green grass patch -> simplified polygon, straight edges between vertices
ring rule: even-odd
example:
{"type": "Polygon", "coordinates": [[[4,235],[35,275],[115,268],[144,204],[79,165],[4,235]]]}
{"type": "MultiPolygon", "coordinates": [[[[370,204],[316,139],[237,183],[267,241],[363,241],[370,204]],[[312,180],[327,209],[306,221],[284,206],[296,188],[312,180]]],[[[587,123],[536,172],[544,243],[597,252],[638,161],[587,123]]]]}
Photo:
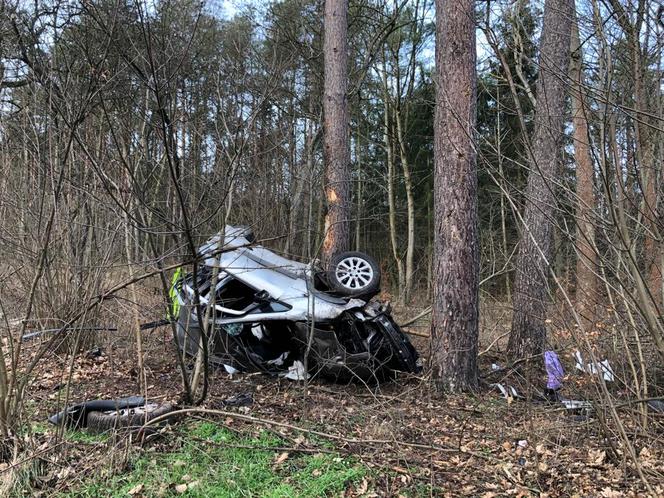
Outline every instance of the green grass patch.
{"type": "Polygon", "coordinates": [[[147,452],[136,459],[126,473],[108,478],[98,478],[63,496],[90,497],[127,497],[132,490],[141,496],[167,497],[172,496],[229,498],[242,497],[306,497],[335,496],[362,480],[370,471],[352,458],[342,457],[335,453],[308,454],[292,452],[283,460],[281,447],[289,444],[268,431],[238,435],[212,422],[198,422],[182,426],[175,435],[176,439],[173,449],[166,453],[147,452]]]}
{"type": "Polygon", "coordinates": [[[65,432],[64,438],[72,442],[79,443],[89,444],[93,444],[105,442],[108,440],[109,436],[108,434],[92,434],[88,432],[81,430],[76,430],[70,429],[65,432]]]}
{"type": "Polygon", "coordinates": [[[29,433],[34,434],[39,434],[39,435],[48,433],[54,426],[48,424],[44,422],[32,422],[29,427],[29,433]]]}

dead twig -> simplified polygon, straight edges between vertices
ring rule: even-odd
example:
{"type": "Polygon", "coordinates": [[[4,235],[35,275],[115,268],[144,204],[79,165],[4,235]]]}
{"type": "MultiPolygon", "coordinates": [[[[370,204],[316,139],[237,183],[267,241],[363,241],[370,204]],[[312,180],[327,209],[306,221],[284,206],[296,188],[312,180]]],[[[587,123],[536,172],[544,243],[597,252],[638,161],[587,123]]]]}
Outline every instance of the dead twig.
{"type": "MultiPolygon", "coordinates": [[[[413,318],[401,324],[400,323],[400,327],[406,327],[414,323],[425,316],[431,313],[432,309],[432,307],[430,306],[413,318]]],[[[421,335],[416,333],[415,333],[411,335],[421,335]]],[[[427,334],[425,337],[429,337],[427,334]]]]}
{"type": "Polygon", "coordinates": [[[485,349],[478,354],[478,356],[481,356],[489,352],[494,345],[500,340],[509,335],[510,331],[509,329],[508,331],[502,334],[492,341],[490,345],[485,349]]]}
{"type": "Polygon", "coordinates": [[[419,337],[430,338],[430,334],[428,333],[414,331],[412,330],[402,329],[406,334],[419,337]]]}

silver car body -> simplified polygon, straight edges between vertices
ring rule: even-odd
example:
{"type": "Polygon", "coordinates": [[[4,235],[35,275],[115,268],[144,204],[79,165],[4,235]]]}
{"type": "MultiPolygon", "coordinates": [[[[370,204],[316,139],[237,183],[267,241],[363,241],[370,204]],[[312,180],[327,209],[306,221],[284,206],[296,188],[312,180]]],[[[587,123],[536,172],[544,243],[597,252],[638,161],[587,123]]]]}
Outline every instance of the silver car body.
{"type": "Polygon", "coordinates": [[[173,306],[173,316],[177,318],[178,344],[190,356],[195,356],[203,343],[202,322],[206,322],[209,362],[224,367],[229,372],[257,370],[301,380],[310,374],[340,381],[358,378],[365,380],[388,378],[396,371],[417,373],[422,369],[417,352],[390,315],[389,306],[369,299],[368,294],[361,298],[353,298],[335,291],[326,291],[326,283],[318,281],[320,290],[315,287],[316,280],[321,278],[321,272],[316,263],[306,264],[289,260],[261,246],[252,243],[245,228],[228,226],[223,233],[212,238],[198,249],[205,265],[199,267],[196,276],[192,272],[176,277],[171,290],[179,306],[173,306]],[[215,296],[213,313],[209,302],[210,296],[215,296]],[[199,311],[207,316],[206,320],[199,320],[199,311]]]}
{"type": "MultiPolygon", "coordinates": [[[[245,228],[226,226],[223,238],[220,234],[212,238],[199,248],[199,252],[205,259],[205,265],[219,270],[217,289],[221,288],[229,278],[233,278],[258,291],[264,291],[273,299],[290,309],[272,313],[249,313],[217,305],[214,309],[219,313],[216,324],[241,323],[271,320],[311,321],[324,321],[334,319],[347,310],[363,306],[365,301],[358,299],[340,299],[315,290],[311,280],[313,266],[287,259],[259,245],[252,245],[244,235],[245,228]]],[[[191,286],[184,284],[183,289],[192,303],[195,292],[191,286]]],[[[201,305],[208,305],[207,298],[201,295],[201,305]]],[[[183,298],[179,296],[180,305],[184,305],[183,298]]]]}

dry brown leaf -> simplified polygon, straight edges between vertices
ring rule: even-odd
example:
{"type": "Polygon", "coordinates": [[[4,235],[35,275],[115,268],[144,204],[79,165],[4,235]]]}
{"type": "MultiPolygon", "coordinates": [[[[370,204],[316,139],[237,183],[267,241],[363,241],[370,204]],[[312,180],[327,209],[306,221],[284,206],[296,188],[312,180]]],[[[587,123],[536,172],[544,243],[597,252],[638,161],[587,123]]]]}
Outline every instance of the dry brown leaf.
{"type": "Polygon", "coordinates": [[[588,463],[595,465],[601,465],[605,460],[606,456],[606,452],[603,450],[595,450],[591,449],[588,453],[588,463]]]}
{"type": "Polygon", "coordinates": [[[274,463],[276,465],[278,465],[282,463],[289,458],[289,453],[287,452],[283,452],[277,456],[274,463]]]}
{"type": "Polygon", "coordinates": [[[368,483],[366,479],[363,479],[359,486],[357,487],[356,492],[357,495],[363,495],[367,493],[368,489],[368,483]]]}
{"type": "Polygon", "coordinates": [[[130,489],[127,493],[132,496],[140,494],[144,487],[144,484],[141,483],[130,489]]]}
{"type": "Polygon", "coordinates": [[[620,498],[624,496],[624,493],[617,491],[614,490],[609,487],[605,487],[600,493],[600,497],[601,496],[604,498],[620,498]]]}

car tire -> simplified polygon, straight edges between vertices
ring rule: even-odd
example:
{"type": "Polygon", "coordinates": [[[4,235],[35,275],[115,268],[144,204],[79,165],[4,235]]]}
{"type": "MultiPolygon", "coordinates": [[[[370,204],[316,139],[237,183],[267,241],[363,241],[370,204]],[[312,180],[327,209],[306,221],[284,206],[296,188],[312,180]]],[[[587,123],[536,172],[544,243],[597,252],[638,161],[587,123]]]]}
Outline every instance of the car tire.
{"type": "Polygon", "coordinates": [[[234,227],[233,235],[236,236],[243,237],[250,243],[252,244],[257,240],[253,231],[250,226],[244,225],[239,225],[234,227]]]}
{"type": "Polygon", "coordinates": [[[136,429],[140,428],[149,421],[173,411],[174,407],[170,404],[159,405],[153,404],[147,404],[147,405],[139,407],[114,411],[92,411],[87,414],[87,421],[86,425],[89,431],[93,433],[101,433],[122,428],[136,429]]]}
{"type": "Polygon", "coordinates": [[[380,284],[381,276],[380,269],[375,260],[365,253],[357,251],[341,252],[331,259],[329,268],[328,277],[331,288],[336,292],[342,295],[352,297],[361,297],[372,296],[380,290],[380,284]]]}

